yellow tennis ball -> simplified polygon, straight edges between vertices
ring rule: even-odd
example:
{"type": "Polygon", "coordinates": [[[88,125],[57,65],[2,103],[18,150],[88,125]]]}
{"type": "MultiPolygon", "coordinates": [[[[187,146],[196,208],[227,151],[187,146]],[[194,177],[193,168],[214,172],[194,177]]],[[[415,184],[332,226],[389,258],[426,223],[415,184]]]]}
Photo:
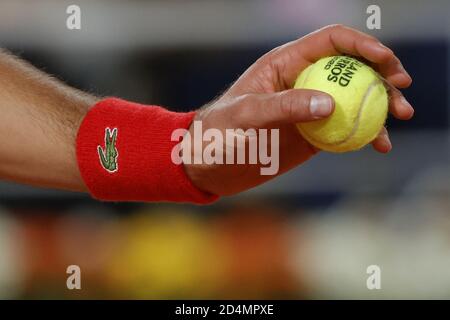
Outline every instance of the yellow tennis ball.
{"type": "Polygon", "coordinates": [[[346,56],[332,56],[321,59],[307,68],[300,74],[295,83],[294,88],[300,88],[320,90],[331,95],[335,101],[335,109],[332,115],[325,119],[297,124],[298,129],[304,138],[310,143],[320,149],[332,152],[345,152],[359,149],[375,139],[385,123],[388,110],[388,95],[382,79],[373,69],[356,59],[346,56]]]}

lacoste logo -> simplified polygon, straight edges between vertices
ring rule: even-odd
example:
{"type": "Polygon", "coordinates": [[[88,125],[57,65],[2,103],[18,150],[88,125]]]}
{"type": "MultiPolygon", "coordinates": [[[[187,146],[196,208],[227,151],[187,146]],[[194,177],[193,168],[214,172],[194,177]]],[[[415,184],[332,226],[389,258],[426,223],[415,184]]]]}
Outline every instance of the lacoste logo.
{"type": "Polygon", "coordinates": [[[117,138],[117,128],[109,129],[111,128],[105,128],[105,150],[99,144],[97,148],[98,151],[100,162],[103,168],[110,173],[118,172],[118,165],[117,161],[118,155],[118,151],[115,145],[117,138]]]}

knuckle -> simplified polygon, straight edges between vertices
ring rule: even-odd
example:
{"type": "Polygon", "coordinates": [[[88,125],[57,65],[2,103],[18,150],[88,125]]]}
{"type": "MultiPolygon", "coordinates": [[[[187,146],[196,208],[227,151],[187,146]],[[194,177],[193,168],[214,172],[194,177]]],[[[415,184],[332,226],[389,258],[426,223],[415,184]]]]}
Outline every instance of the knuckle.
{"type": "Polygon", "coordinates": [[[248,109],[248,106],[253,104],[254,102],[254,95],[250,94],[244,94],[239,97],[238,98],[237,103],[240,107],[244,109],[248,109]]]}
{"type": "Polygon", "coordinates": [[[322,28],[323,31],[338,31],[343,29],[344,27],[344,25],[340,24],[331,24],[329,25],[328,25],[322,28]]]}
{"type": "Polygon", "coordinates": [[[266,53],[257,60],[257,62],[267,65],[273,65],[275,57],[277,56],[281,49],[281,47],[277,47],[273,49],[266,53]]]}
{"type": "Polygon", "coordinates": [[[272,57],[278,53],[284,46],[285,45],[280,45],[282,46],[278,46],[272,49],[268,52],[267,52],[265,56],[268,57],[272,57]]]}
{"type": "Polygon", "coordinates": [[[235,102],[236,110],[237,111],[232,113],[234,117],[238,118],[239,117],[247,118],[253,116],[251,115],[253,108],[254,103],[255,105],[255,99],[254,95],[250,94],[245,94],[238,97],[235,102]]]}
{"type": "Polygon", "coordinates": [[[284,44],[276,47],[270,50],[270,51],[266,53],[257,60],[260,60],[277,66],[278,62],[280,54],[284,52],[286,48],[290,46],[293,42],[293,41],[284,44]]]}
{"type": "Polygon", "coordinates": [[[295,102],[291,95],[290,91],[285,91],[280,93],[279,102],[279,108],[282,115],[289,118],[293,116],[295,111],[295,102]]]}

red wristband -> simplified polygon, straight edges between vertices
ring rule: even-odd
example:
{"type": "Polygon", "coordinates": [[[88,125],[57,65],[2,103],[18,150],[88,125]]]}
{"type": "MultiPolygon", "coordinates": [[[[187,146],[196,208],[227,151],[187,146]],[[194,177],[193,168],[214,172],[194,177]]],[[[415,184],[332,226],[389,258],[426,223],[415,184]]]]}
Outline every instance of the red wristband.
{"type": "Polygon", "coordinates": [[[83,120],[78,132],[76,145],[77,159],[80,172],[83,179],[93,197],[101,200],[120,201],[155,201],[188,202],[200,204],[206,204],[214,201],[219,197],[203,192],[195,187],[186,175],[183,165],[175,164],[171,158],[172,149],[180,142],[171,140],[172,131],[180,128],[188,129],[196,112],[182,113],[171,112],[160,107],[143,105],[129,102],[115,98],[108,98],[99,102],[91,108],[83,120]]]}

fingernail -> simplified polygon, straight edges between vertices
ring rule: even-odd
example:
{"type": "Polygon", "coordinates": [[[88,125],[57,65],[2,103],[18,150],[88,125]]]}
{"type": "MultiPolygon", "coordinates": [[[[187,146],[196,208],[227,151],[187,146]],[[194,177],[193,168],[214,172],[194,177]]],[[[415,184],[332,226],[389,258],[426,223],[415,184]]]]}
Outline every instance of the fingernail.
{"type": "Polygon", "coordinates": [[[380,141],[382,141],[382,143],[385,147],[387,151],[390,151],[392,148],[392,144],[390,140],[389,135],[386,129],[384,127],[382,134],[381,132],[381,136],[384,138],[380,141]]]}
{"type": "Polygon", "coordinates": [[[406,99],[403,95],[401,98],[401,103],[412,111],[414,111],[413,107],[411,105],[406,99]]]}
{"type": "Polygon", "coordinates": [[[385,145],[387,152],[388,152],[392,149],[392,145],[388,137],[387,139],[383,141],[384,146],[385,145]]]}
{"type": "Polygon", "coordinates": [[[327,116],[330,114],[332,107],[332,101],[330,97],[322,95],[318,95],[320,96],[311,96],[309,109],[310,108],[311,115],[316,119],[322,118],[327,116]]]}
{"type": "Polygon", "coordinates": [[[399,64],[399,71],[406,75],[408,77],[412,80],[411,76],[409,74],[406,70],[401,62],[399,64]]]}
{"type": "Polygon", "coordinates": [[[392,50],[382,43],[380,42],[378,42],[378,45],[385,50],[392,51],[392,50]]]}
{"type": "Polygon", "coordinates": [[[383,44],[382,43],[378,43],[378,49],[381,49],[381,51],[388,52],[390,54],[394,53],[393,52],[392,50],[383,44]]]}

